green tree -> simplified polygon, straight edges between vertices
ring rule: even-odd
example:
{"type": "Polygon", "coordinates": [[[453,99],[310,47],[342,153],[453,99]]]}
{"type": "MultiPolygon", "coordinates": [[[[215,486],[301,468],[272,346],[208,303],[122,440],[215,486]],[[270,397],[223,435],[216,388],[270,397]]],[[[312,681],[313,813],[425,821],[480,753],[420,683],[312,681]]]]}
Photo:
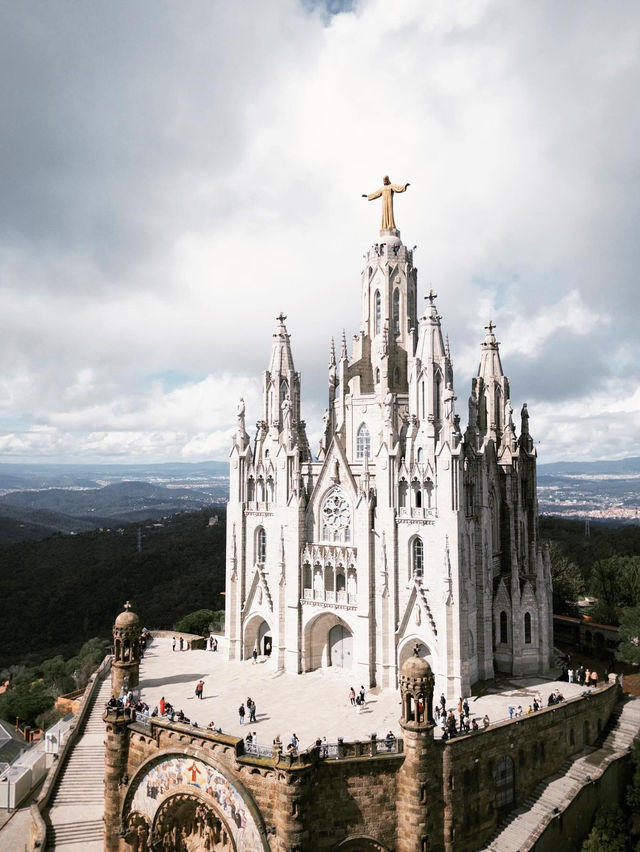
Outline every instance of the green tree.
{"type": "Polygon", "coordinates": [[[584,580],[578,566],[566,556],[559,545],[554,542],[550,544],[550,553],[553,583],[553,608],[556,613],[572,613],[575,609],[575,605],[584,590],[584,580]]]}
{"type": "Polygon", "coordinates": [[[47,686],[41,679],[30,684],[21,683],[17,686],[11,685],[0,699],[0,718],[13,722],[17,718],[30,725],[36,725],[36,717],[52,708],[54,704],[54,699],[47,690],[47,686]]]}
{"type": "Polygon", "coordinates": [[[629,663],[640,663],[640,604],[639,605],[626,609],[620,622],[619,631],[620,642],[616,654],[617,659],[629,663]]]}
{"type": "Polygon", "coordinates": [[[597,811],[592,830],[582,846],[582,852],[601,852],[605,849],[609,852],[625,852],[627,846],[626,842],[627,832],[627,821],[621,809],[616,806],[603,806],[597,811]]]}
{"type": "Polygon", "coordinates": [[[181,632],[197,634],[202,636],[208,634],[210,625],[214,623],[215,614],[212,610],[206,609],[200,609],[185,616],[175,624],[175,630],[181,632]]]}
{"type": "Polygon", "coordinates": [[[605,623],[617,624],[619,620],[620,580],[620,567],[618,563],[618,556],[594,562],[589,581],[589,590],[599,600],[593,611],[594,618],[605,623]]]}
{"type": "Polygon", "coordinates": [[[629,785],[627,789],[627,797],[626,795],[627,805],[636,813],[640,811],[640,738],[636,738],[633,745],[631,758],[633,774],[629,785]]]}

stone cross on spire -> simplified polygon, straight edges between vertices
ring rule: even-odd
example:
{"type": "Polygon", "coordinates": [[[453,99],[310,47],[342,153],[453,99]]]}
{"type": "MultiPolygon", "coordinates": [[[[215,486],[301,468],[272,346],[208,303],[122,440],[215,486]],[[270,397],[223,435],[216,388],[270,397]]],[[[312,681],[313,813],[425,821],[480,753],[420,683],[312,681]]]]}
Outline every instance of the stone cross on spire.
{"type": "Polygon", "coordinates": [[[287,318],[287,316],[283,314],[282,310],[279,315],[275,318],[282,324],[284,324],[284,322],[287,318]]]}
{"type": "Polygon", "coordinates": [[[492,334],[494,329],[495,329],[496,325],[490,320],[488,324],[488,325],[485,326],[485,329],[487,329],[489,334],[492,334]]]}
{"type": "Polygon", "coordinates": [[[431,287],[429,292],[424,298],[429,301],[431,306],[433,307],[434,302],[437,297],[437,293],[431,287]]]}
{"type": "Polygon", "coordinates": [[[132,607],[131,603],[127,600],[124,605],[124,610],[126,611],[130,611],[132,607]]]}

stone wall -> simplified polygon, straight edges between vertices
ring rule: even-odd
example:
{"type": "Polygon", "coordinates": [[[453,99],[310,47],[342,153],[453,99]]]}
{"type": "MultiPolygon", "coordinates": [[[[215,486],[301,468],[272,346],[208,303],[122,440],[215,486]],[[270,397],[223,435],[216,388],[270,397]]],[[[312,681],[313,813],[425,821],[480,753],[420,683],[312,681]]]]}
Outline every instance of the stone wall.
{"type": "Polygon", "coordinates": [[[239,795],[264,851],[281,852],[328,852],[349,838],[369,838],[376,843],[358,848],[395,850],[400,842],[403,849],[420,849],[421,840],[400,836],[398,795],[410,795],[413,774],[416,787],[427,791],[416,798],[429,812],[429,850],[476,850],[485,844],[508,811],[522,803],[542,779],[556,772],[567,758],[595,742],[605,727],[619,694],[615,685],[594,690],[589,697],[574,699],[513,721],[500,723],[484,731],[445,742],[437,740],[412,760],[405,752],[376,754],[375,742],[340,744],[338,759],[321,760],[315,748],[295,758],[277,752],[265,757],[245,754],[242,739],[153,718],[148,726],[130,722],[130,718],[107,716],[106,792],[107,851],[124,852],[132,848],[119,836],[123,807],[126,819],[140,771],[154,765],[152,759],[177,755],[199,760],[223,774],[239,795]],[[505,762],[512,761],[513,783],[498,797],[496,775],[505,762]]]}
{"type": "Polygon", "coordinates": [[[513,721],[505,721],[479,733],[455,739],[441,745],[449,753],[442,779],[446,810],[452,814],[451,827],[445,842],[455,841],[455,850],[475,850],[490,837],[505,814],[514,807],[522,803],[541,780],[557,771],[566,759],[596,741],[606,725],[618,697],[618,687],[613,685],[600,687],[585,698],[576,698],[513,721]],[[499,762],[507,757],[513,762],[513,800],[499,806],[495,778],[499,762]]]}

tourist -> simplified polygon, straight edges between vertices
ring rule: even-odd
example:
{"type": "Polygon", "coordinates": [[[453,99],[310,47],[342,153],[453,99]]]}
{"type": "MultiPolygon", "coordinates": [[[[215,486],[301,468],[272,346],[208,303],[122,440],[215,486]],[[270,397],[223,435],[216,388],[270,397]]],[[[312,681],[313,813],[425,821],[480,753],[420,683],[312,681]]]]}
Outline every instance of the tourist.
{"type": "Polygon", "coordinates": [[[532,714],[533,712],[533,708],[531,704],[530,704],[525,712],[526,715],[532,714]]]}
{"type": "Polygon", "coordinates": [[[385,738],[385,743],[387,751],[391,751],[395,744],[396,740],[395,736],[391,730],[389,730],[385,738]]]}
{"type": "Polygon", "coordinates": [[[322,739],[321,750],[321,755],[319,755],[323,758],[327,758],[328,756],[328,744],[326,736],[325,735],[322,739]]]}
{"type": "Polygon", "coordinates": [[[568,668],[568,682],[573,684],[574,680],[574,671],[571,667],[569,670],[568,668]]]}
{"type": "Polygon", "coordinates": [[[253,741],[251,732],[248,732],[245,738],[245,743],[248,745],[252,744],[253,741]]]}
{"type": "Polygon", "coordinates": [[[540,709],[540,705],[537,700],[537,698],[534,698],[533,705],[533,711],[536,712],[540,709]]]}
{"type": "Polygon", "coordinates": [[[282,744],[281,739],[279,734],[276,734],[276,735],[273,740],[273,746],[277,748],[277,749],[281,749],[282,744]]]}
{"type": "Polygon", "coordinates": [[[253,662],[252,664],[255,665],[257,662],[258,653],[256,648],[255,647],[252,654],[253,662]]]}
{"type": "Polygon", "coordinates": [[[479,727],[477,723],[477,720],[474,718],[471,723],[471,732],[475,732],[474,733],[479,731],[479,727]]]}
{"type": "Polygon", "coordinates": [[[172,638],[172,651],[175,652],[176,648],[176,638],[174,635],[172,638]]]}
{"type": "Polygon", "coordinates": [[[516,717],[519,718],[523,715],[523,709],[521,705],[518,705],[517,711],[516,713],[516,717]]]}
{"type": "Polygon", "coordinates": [[[490,725],[490,720],[487,714],[485,714],[482,721],[483,721],[483,725],[485,729],[489,727],[490,725]]]}
{"type": "Polygon", "coordinates": [[[598,681],[598,677],[597,670],[596,672],[595,670],[591,672],[591,686],[595,688],[597,687],[598,681]]]}
{"type": "Polygon", "coordinates": [[[361,685],[360,690],[360,694],[361,704],[364,705],[365,703],[365,689],[363,685],[361,685]]]}
{"type": "Polygon", "coordinates": [[[355,706],[356,700],[356,695],[355,691],[353,687],[351,687],[349,693],[349,699],[351,704],[355,706]]]}
{"type": "Polygon", "coordinates": [[[184,641],[182,636],[180,636],[179,639],[179,650],[182,651],[183,651],[184,647],[184,641]]]}
{"type": "Polygon", "coordinates": [[[584,677],[584,683],[587,687],[591,685],[591,672],[589,668],[587,668],[584,677]]]}
{"type": "Polygon", "coordinates": [[[218,645],[218,641],[217,638],[214,637],[213,642],[213,651],[216,652],[217,652],[218,645]]]}
{"type": "Polygon", "coordinates": [[[241,704],[238,710],[239,722],[240,725],[244,725],[245,711],[246,713],[244,703],[241,703],[241,704]]]}
{"type": "Polygon", "coordinates": [[[256,717],[256,705],[255,701],[251,700],[249,722],[257,722],[256,717]]]}
{"type": "Polygon", "coordinates": [[[458,701],[457,708],[457,712],[459,716],[463,713],[463,706],[462,697],[460,697],[458,701]]]}
{"type": "Polygon", "coordinates": [[[204,685],[204,681],[201,679],[197,684],[195,690],[195,694],[198,699],[202,700],[203,694],[204,685]]]}
{"type": "Polygon", "coordinates": [[[156,705],[153,710],[151,714],[151,717],[154,718],[158,716],[158,706],[156,705]]]}
{"type": "Polygon", "coordinates": [[[297,751],[297,749],[299,744],[299,740],[296,734],[294,732],[291,739],[291,743],[297,751]]]}
{"type": "Polygon", "coordinates": [[[463,708],[464,716],[468,718],[470,714],[470,710],[468,702],[466,698],[465,698],[463,702],[463,708]]]}
{"type": "Polygon", "coordinates": [[[513,717],[515,710],[516,709],[512,706],[509,706],[508,709],[509,717],[510,721],[513,717]]]}
{"type": "Polygon", "coordinates": [[[440,699],[440,704],[442,708],[443,714],[446,710],[446,699],[444,693],[442,693],[440,699]]]}
{"type": "Polygon", "coordinates": [[[434,722],[436,726],[438,726],[440,722],[440,711],[439,704],[436,704],[434,708],[434,722]]]}
{"type": "Polygon", "coordinates": [[[215,726],[213,721],[214,720],[210,721],[207,727],[208,730],[214,730],[215,728],[215,726]]]}

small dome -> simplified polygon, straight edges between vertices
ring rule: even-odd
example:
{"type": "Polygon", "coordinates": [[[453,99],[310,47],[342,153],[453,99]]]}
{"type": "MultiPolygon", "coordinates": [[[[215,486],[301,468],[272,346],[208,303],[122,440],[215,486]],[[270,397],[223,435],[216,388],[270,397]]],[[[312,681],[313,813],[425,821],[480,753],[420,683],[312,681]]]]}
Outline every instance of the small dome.
{"type": "Polygon", "coordinates": [[[412,655],[404,663],[401,670],[401,675],[408,679],[425,678],[429,676],[431,672],[431,669],[427,661],[418,656],[417,645],[412,655]]]}
{"type": "Polygon", "coordinates": [[[139,618],[135,613],[131,611],[131,604],[127,601],[124,606],[126,608],[117,617],[115,621],[115,626],[121,628],[128,627],[139,626],[139,618]]]}

